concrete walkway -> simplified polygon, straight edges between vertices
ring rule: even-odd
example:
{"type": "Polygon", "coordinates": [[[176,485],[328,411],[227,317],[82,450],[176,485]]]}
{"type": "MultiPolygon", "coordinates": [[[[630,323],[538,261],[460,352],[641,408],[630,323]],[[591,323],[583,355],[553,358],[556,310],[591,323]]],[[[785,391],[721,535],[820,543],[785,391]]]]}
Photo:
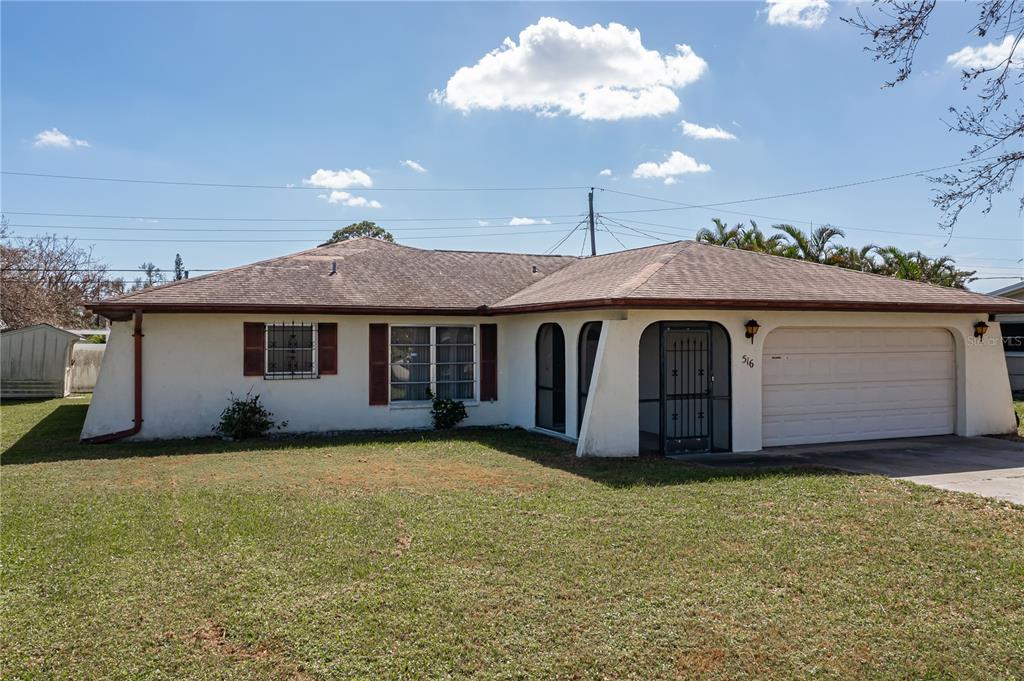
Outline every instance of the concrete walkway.
{"type": "Polygon", "coordinates": [[[686,460],[714,466],[752,466],[819,465],[859,474],[876,474],[944,489],[972,493],[1024,505],[1024,443],[994,438],[978,437],[937,436],[931,437],[831,444],[775,447],[753,454],[738,454],[690,457],[686,460]]]}

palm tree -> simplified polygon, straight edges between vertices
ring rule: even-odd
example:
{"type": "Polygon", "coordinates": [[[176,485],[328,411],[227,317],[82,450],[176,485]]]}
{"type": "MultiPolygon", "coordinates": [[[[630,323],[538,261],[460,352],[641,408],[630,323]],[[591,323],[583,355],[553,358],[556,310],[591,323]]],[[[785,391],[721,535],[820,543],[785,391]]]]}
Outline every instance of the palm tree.
{"type": "Polygon", "coordinates": [[[835,265],[844,268],[865,272],[878,273],[880,265],[874,254],[881,248],[874,244],[868,244],[859,249],[851,246],[839,246],[834,249],[827,260],[827,264],[835,265]]]}
{"type": "Polygon", "coordinates": [[[749,229],[740,226],[740,232],[736,244],[739,249],[775,255],[782,255],[785,243],[783,235],[779,234],[768,236],[762,232],[756,222],[751,219],[749,229]]]}
{"type": "Polygon", "coordinates": [[[696,236],[696,241],[698,242],[721,246],[736,247],[740,233],[742,228],[742,224],[729,228],[726,223],[718,218],[713,218],[714,230],[703,228],[699,230],[696,236]]]}
{"type": "Polygon", "coordinates": [[[933,259],[919,251],[905,252],[893,246],[877,250],[883,260],[884,274],[900,279],[930,283],[942,286],[964,289],[976,272],[957,269],[954,259],[946,255],[933,259]]]}
{"type": "Polygon", "coordinates": [[[789,257],[820,263],[827,262],[831,254],[837,247],[831,243],[834,239],[846,237],[841,229],[827,225],[814,229],[809,235],[793,225],[785,224],[779,224],[772,227],[785,233],[787,240],[787,245],[783,254],[789,257]]]}

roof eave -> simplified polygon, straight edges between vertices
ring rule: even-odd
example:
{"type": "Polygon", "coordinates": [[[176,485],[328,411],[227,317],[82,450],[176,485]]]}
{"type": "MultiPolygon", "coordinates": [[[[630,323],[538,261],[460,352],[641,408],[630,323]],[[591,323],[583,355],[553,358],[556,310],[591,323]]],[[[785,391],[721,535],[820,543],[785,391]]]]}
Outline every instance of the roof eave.
{"type": "Polygon", "coordinates": [[[129,318],[134,311],[169,313],[323,314],[342,315],[414,315],[489,316],[591,309],[734,309],[796,311],[906,312],[941,313],[1024,313],[1024,303],[994,298],[983,303],[926,303],[822,300],[818,301],[771,301],[751,299],[635,298],[602,298],[491,307],[481,306],[472,308],[383,306],[365,306],[229,304],[194,303],[154,304],[100,301],[88,304],[87,309],[114,320],[129,318]]]}
{"type": "Polygon", "coordinates": [[[273,314],[312,314],[357,315],[373,314],[479,316],[488,314],[488,308],[482,306],[475,308],[427,308],[417,307],[302,305],[281,304],[277,305],[253,304],[169,303],[137,303],[101,301],[86,304],[86,308],[95,313],[113,320],[126,320],[136,311],[147,313],[194,313],[199,314],[214,313],[273,314]]]}

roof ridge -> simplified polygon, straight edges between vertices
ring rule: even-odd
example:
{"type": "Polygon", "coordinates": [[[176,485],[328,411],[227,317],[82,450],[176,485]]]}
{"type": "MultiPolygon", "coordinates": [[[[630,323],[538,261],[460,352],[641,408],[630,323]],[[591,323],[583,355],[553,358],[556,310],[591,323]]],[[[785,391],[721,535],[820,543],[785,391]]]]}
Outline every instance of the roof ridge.
{"type": "Polygon", "coordinates": [[[946,292],[963,293],[974,295],[989,295],[982,293],[919,281],[899,278],[877,273],[841,267],[841,266],[779,255],[757,251],[695,241],[689,243],[692,243],[702,247],[716,248],[734,252],[747,253],[758,256],[766,257],[788,262],[799,262],[806,265],[815,266],[833,271],[837,271],[868,276],[892,282],[928,287],[946,292]]]}
{"type": "Polygon", "coordinates": [[[290,253],[215,271],[192,278],[187,278],[160,283],[126,293],[102,302],[126,300],[158,289],[162,291],[175,286],[187,284],[191,282],[205,280],[246,268],[256,267],[306,254],[314,254],[321,249],[343,247],[358,241],[368,240],[372,241],[422,252],[426,252],[431,249],[422,249],[415,247],[365,236],[360,236],[351,239],[330,243],[325,243],[306,249],[290,253]]]}
{"type": "Polygon", "coordinates": [[[175,286],[182,285],[197,281],[206,280],[224,274],[251,267],[262,265],[315,251],[322,246],[316,246],[311,248],[267,259],[219,270],[192,278],[187,278],[166,282],[129,292],[102,302],[107,302],[125,300],[158,289],[162,291],[175,286]]]}
{"type": "Polygon", "coordinates": [[[509,255],[531,257],[556,258],[563,258],[577,260],[585,259],[578,256],[569,255],[551,254],[524,253],[509,251],[485,251],[466,249],[421,249],[433,252],[460,253],[489,254],[492,255],[509,255]]]}
{"type": "MultiPolygon", "coordinates": [[[[623,284],[623,289],[627,288],[635,279],[643,277],[637,284],[627,291],[623,290],[621,295],[626,296],[630,295],[638,290],[656,274],[679,255],[681,251],[685,249],[690,242],[683,240],[668,243],[673,248],[669,257],[657,261],[651,265],[642,269],[637,276],[623,284]],[[650,269],[649,273],[646,271],[650,269]]],[[[645,247],[646,248],[652,248],[655,246],[645,247]]],[[[641,250],[639,249],[629,249],[632,250],[641,250]]]]}

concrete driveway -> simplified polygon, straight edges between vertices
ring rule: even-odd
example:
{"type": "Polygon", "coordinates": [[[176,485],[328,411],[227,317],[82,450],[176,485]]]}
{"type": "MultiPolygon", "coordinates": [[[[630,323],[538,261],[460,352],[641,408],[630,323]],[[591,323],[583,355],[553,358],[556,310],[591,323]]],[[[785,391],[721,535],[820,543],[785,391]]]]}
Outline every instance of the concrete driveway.
{"type": "Polygon", "coordinates": [[[722,466],[752,466],[819,465],[859,474],[876,474],[944,489],[972,493],[1024,505],[1024,443],[993,438],[977,437],[938,436],[930,437],[817,445],[804,445],[768,448],[760,453],[697,457],[700,464],[722,466]]]}

